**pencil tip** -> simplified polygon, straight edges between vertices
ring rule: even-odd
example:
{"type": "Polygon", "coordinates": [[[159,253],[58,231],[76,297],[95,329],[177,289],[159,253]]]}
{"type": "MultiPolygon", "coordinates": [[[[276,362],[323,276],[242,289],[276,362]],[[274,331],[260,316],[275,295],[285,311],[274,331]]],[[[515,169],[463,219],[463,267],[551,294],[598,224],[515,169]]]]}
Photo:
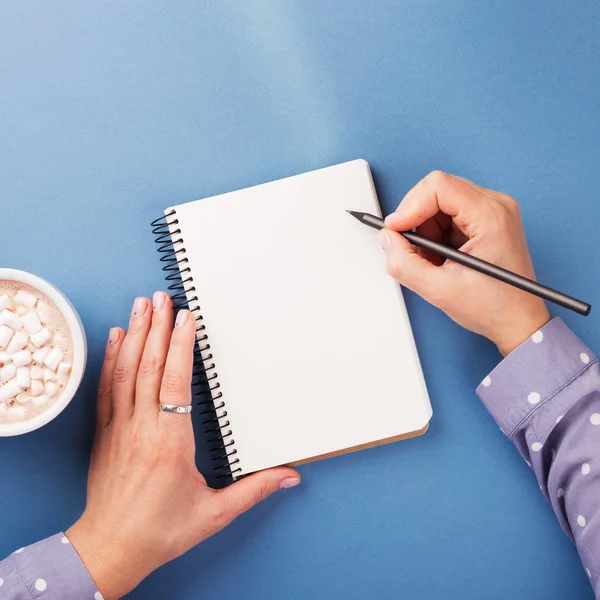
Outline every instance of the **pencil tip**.
{"type": "Polygon", "coordinates": [[[347,213],[360,220],[362,213],[360,213],[356,211],[346,210],[347,213]]]}

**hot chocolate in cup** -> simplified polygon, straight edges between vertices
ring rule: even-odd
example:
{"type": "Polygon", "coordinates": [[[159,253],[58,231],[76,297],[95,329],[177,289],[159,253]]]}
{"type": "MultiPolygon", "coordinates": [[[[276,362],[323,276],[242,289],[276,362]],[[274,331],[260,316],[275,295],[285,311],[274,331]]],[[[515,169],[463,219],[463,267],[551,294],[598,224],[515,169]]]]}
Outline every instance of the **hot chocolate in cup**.
{"type": "Polygon", "coordinates": [[[74,307],[60,291],[44,279],[26,272],[12,269],[0,268],[0,436],[11,436],[23,434],[42,427],[61,413],[74,396],[83,378],[87,355],[87,346],[84,328],[74,307]]]}

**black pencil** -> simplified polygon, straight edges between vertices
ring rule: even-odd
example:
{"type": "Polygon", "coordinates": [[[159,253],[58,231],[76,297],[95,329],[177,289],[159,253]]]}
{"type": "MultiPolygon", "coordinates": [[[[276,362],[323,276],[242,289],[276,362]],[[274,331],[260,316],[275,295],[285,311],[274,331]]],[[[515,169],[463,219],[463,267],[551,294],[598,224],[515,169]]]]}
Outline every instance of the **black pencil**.
{"type": "MultiPolygon", "coordinates": [[[[452,247],[435,241],[411,231],[398,232],[414,245],[431,251],[443,257],[451,260],[537,296],[586,316],[590,313],[591,305],[546,286],[483,260],[462,252],[452,247]]],[[[385,229],[385,223],[383,219],[371,214],[347,210],[347,212],[363,223],[376,229],[385,229]]]]}

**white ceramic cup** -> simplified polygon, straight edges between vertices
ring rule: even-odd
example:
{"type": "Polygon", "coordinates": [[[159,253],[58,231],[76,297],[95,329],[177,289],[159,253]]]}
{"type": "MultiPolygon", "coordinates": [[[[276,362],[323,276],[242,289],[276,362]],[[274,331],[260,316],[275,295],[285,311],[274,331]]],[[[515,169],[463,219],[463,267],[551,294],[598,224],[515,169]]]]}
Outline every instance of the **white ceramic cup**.
{"type": "Polygon", "coordinates": [[[20,435],[30,432],[44,426],[60,414],[73,398],[80,385],[85,369],[87,357],[87,343],[83,325],[74,307],[60,291],[44,279],[23,271],[5,268],[0,268],[0,281],[15,281],[31,286],[47,297],[57,308],[63,316],[68,326],[73,350],[73,366],[67,383],[59,398],[40,414],[29,420],[10,423],[0,423],[0,437],[20,435]]]}

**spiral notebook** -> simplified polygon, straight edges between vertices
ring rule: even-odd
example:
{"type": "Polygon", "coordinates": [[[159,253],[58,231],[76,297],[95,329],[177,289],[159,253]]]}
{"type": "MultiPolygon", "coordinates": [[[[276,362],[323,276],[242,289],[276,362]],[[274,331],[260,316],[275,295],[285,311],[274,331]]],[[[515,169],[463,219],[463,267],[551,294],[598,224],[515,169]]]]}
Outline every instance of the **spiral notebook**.
{"type": "Polygon", "coordinates": [[[152,223],[175,302],[196,314],[198,344],[195,383],[209,443],[217,467],[235,479],[255,471],[282,464],[293,465],[414,436],[426,431],[432,410],[400,287],[386,274],[384,255],[375,232],[344,212],[348,209],[381,214],[368,163],[361,159],[292,177],[168,208],[164,217],[152,223]]]}

